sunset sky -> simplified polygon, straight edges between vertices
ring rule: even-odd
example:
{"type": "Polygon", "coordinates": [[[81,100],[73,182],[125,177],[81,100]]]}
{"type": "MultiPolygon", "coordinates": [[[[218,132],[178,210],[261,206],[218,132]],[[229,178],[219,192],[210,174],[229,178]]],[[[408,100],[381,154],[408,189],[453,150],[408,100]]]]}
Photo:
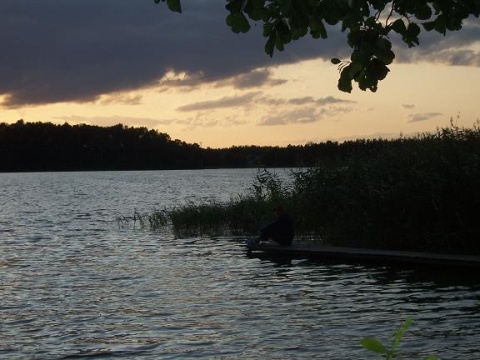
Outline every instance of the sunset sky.
{"type": "Polygon", "coordinates": [[[464,23],[464,30],[446,35],[422,32],[419,47],[410,50],[396,39],[392,39],[397,56],[386,79],[380,83],[377,93],[360,91],[355,85],[351,95],[337,90],[338,70],[330,61],[331,57],[350,58],[345,33],[329,27],[329,40],[304,39],[288,45],[285,51],[270,58],[265,53],[260,23],[247,34],[233,34],[225,24],[225,2],[214,0],[183,1],[183,14],[172,13],[163,5],[155,5],[152,0],[0,0],[0,122],[12,123],[18,120],[76,124],[142,126],[169,134],[172,138],[209,147],[229,147],[233,145],[294,145],[316,142],[377,137],[387,138],[428,131],[447,126],[453,117],[457,125],[471,127],[480,117],[480,21],[474,18],[464,23]]]}

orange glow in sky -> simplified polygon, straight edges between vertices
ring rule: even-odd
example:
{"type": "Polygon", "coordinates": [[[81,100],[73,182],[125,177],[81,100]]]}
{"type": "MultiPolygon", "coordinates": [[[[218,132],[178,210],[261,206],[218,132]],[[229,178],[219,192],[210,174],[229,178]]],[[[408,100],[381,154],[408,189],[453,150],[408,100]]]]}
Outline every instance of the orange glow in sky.
{"type": "Polygon", "coordinates": [[[236,89],[227,81],[218,84],[196,85],[191,88],[166,88],[160,84],[147,88],[103,96],[95,102],[75,103],[60,103],[11,109],[2,109],[2,121],[14,122],[21,118],[29,122],[44,121],[75,124],[82,123],[105,126],[121,123],[130,126],[141,126],[167,133],[174,139],[200,144],[204,147],[229,147],[235,145],[273,145],[304,144],[309,142],[340,141],[348,139],[378,137],[387,138],[435,130],[449,125],[450,119],[454,119],[459,126],[471,127],[480,117],[480,111],[476,94],[480,93],[480,68],[425,64],[393,65],[387,78],[380,83],[377,93],[364,92],[355,87],[351,94],[339,92],[336,87],[338,76],[335,66],[328,62],[318,60],[270,68],[272,83],[240,90],[236,89]]]}

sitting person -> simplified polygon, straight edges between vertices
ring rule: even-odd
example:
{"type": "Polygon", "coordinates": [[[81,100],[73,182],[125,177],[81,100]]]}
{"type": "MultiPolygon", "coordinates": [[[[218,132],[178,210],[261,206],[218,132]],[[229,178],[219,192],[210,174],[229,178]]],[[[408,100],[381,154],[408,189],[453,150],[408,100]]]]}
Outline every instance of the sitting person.
{"type": "Polygon", "coordinates": [[[283,246],[288,246],[292,243],[294,235],[294,231],[293,220],[291,216],[287,213],[282,205],[277,205],[273,210],[276,219],[261,229],[260,230],[260,234],[258,238],[247,242],[250,245],[257,244],[261,241],[272,240],[279,244],[283,246]]]}

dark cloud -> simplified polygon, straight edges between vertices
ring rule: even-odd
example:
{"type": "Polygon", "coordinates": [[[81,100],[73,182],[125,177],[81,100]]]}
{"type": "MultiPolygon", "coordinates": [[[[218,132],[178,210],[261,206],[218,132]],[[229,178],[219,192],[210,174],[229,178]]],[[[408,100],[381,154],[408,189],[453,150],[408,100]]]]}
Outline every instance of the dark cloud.
{"type": "MultiPolygon", "coordinates": [[[[342,33],[336,28],[328,28],[329,40],[302,39],[289,44],[284,52],[276,52],[272,59],[263,52],[265,40],[262,36],[262,27],[259,23],[247,34],[233,34],[225,23],[226,10],[219,0],[183,1],[184,11],[182,15],[170,12],[165,4],[157,5],[151,0],[1,0],[0,5],[0,43],[3,49],[0,53],[0,95],[5,95],[4,106],[19,107],[30,104],[43,104],[68,101],[81,102],[98,101],[102,95],[157,85],[164,75],[170,72],[185,73],[187,81],[179,83],[193,85],[200,82],[216,82],[231,79],[232,85],[243,89],[266,84],[273,85],[283,80],[272,79],[268,71],[253,71],[257,69],[314,58],[348,58],[350,53],[346,43],[346,33],[342,33]]],[[[441,60],[447,63],[479,66],[477,53],[464,48],[477,42],[480,37],[478,21],[467,21],[463,30],[444,37],[432,33],[422,34],[420,47],[413,50],[398,45],[397,61],[441,60]]]]}
{"type": "MultiPolygon", "coordinates": [[[[185,2],[183,15],[170,12],[165,5],[155,5],[153,1],[109,0],[44,0],[40,1],[24,0],[1,0],[0,5],[0,42],[4,50],[0,53],[0,94],[7,95],[4,106],[18,107],[28,104],[42,104],[66,101],[84,102],[98,100],[100,95],[154,85],[169,71],[182,72],[194,75],[203,82],[211,82],[231,78],[258,68],[283,63],[290,63],[323,55],[331,57],[336,45],[326,47],[312,46],[313,40],[298,41],[288,47],[288,51],[269,57],[263,51],[264,39],[261,35],[261,26],[253,27],[249,34],[233,34],[225,24],[226,11],[223,4],[217,0],[185,2]]],[[[245,87],[266,79],[267,73],[258,72],[237,79],[237,86],[245,87]]]]}
{"type": "MultiPolygon", "coordinates": [[[[266,69],[261,70],[253,71],[246,74],[239,75],[233,80],[233,84],[235,88],[240,89],[256,87],[261,86],[267,84],[271,81],[270,77],[272,72],[266,69]]],[[[276,84],[280,84],[277,81],[276,84]]]]}
{"type": "MultiPolygon", "coordinates": [[[[335,104],[354,104],[354,101],[341,99],[330,96],[316,99],[310,96],[298,98],[277,98],[269,96],[263,96],[263,92],[259,91],[255,91],[233,96],[227,96],[215,100],[203,101],[185,105],[176,109],[185,112],[194,111],[213,110],[222,108],[243,107],[250,108],[254,105],[257,106],[264,105],[277,108],[282,105],[295,106],[300,108],[287,112],[293,116],[291,117],[296,119],[295,122],[311,122],[304,120],[297,120],[300,119],[312,118],[311,116],[299,115],[301,112],[310,111],[307,107],[302,109],[302,106],[309,105],[312,109],[318,109],[335,104]]],[[[285,123],[278,120],[270,120],[266,123],[285,123]]],[[[281,119],[285,119],[284,114],[281,119]]]]}
{"type": "Polygon", "coordinates": [[[408,116],[408,122],[419,122],[429,120],[435,117],[442,115],[442,113],[436,112],[430,112],[428,113],[422,113],[412,114],[408,116]]]}
{"type": "Polygon", "coordinates": [[[298,124],[302,124],[311,123],[315,122],[319,120],[324,116],[325,110],[316,108],[317,107],[301,107],[296,109],[283,112],[265,117],[260,123],[260,125],[275,125],[298,124]]]}
{"type": "Polygon", "coordinates": [[[264,103],[270,105],[282,105],[286,104],[291,105],[307,105],[328,106],[328,105],[344,103],[345,104],[352,104],[356,101],[347,100],[338,98],[331,96],[316,99],[310,95],[305,97],[293,98],[288,99],[282,98],[278,98],[264,97],[260,100],[264,103]]]}
{"type": "Polygon", "coordinates": [[[396,46],[396,62],[417,62],[422,61],[457,66],[469,66],[480,67],[480,52],[471,48],[477,48],[480,43],[480,24],[477,19],[470,19],[464,22],[463,27],[460,31],[450,32],[445,36],[434,31],[429,32],[423,31],[420,35],[420,45],[416,47],[408,49],[397,41],[396,46]]]}
{"type": "Polygon", "coordinates": [[[321,106],[335,104],[343,103],[350,104],[355,103],[355,101],[348,100],[336,98],[332,96],[326,96],[328,97],[317,99],[315,102],[316,104],[321,106]]]}
{"type": "Polygon", "coordinates": [[[186,112],[191,111],[208,110],[221,108],[236,107],[241,106],[250,105],[255,97],[262,92],[251,92],[242,95],[225,97],[216,100],[199,102],[179,107],[177,110],[186,112]]]}
{"type": "Polygon", "coordinates": [[[293,98],[288,100],[288,103],[294,105],[300,105],[311,104],[315,102],[315,100],[314,98],[310,96],[306,96],[306,97],[297,98],[293,98]]]}

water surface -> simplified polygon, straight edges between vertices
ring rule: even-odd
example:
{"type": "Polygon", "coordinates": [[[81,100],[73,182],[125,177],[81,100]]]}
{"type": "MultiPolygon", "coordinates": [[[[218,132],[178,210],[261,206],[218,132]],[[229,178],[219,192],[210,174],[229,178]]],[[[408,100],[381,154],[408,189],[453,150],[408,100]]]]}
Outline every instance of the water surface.
{"type": "Polygon", "coordinates": [[[167,231],[157,231],[117,226],[116,217],[130,215],[136,209],[144,211],[194,200],[211,199],[226,200],[249,187],[256,170],[206,170],[196,171],[53,173],[0,174],[0,359],[57,359],[80,358],[172,359],[191,358],[220,359],[375,359],[358,344],[364,336],[375,336],[389,344],[394,331],[408,317],[415,319],[401,346],[401,359],[423,358],[428,354],[435,354],[444,359],[477,359],[480,323],[480,282],[474,274],[420,271],[406,268],[372,267],[354,264],[324,264],[298,260],[287,264],[247,257],[240,238],[224,237],[198,238],[176,238],[167,231]]]}

